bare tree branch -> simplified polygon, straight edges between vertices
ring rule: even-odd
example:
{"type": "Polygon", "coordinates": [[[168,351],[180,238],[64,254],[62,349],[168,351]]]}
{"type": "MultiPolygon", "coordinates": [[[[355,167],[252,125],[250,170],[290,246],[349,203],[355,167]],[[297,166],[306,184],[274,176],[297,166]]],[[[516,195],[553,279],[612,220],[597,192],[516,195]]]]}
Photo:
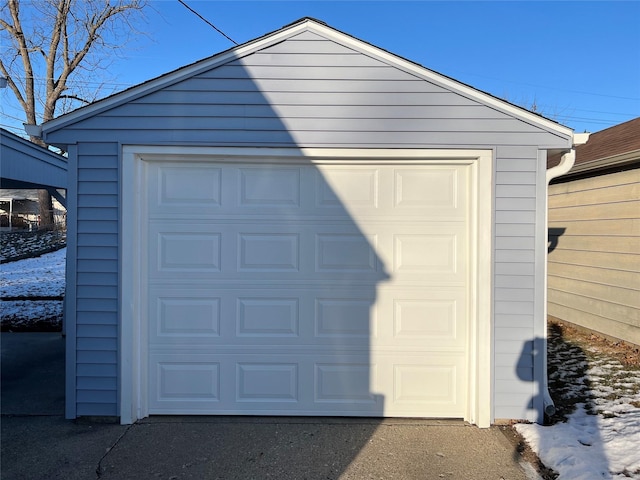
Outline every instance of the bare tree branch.
{"type": "MultiPolygon", "coordinates": [[[[131,27],[134,16],[141,15],[149,0],[24,0],[25,9],[21,11],[21,0],[0,0],[0,41],[7,46],[0,63],[0,71],[23,109],[26,124],[35,124],[53,119],[60,110],[66,110],[76,102],[89,103],[88,98],[96,99],[100,92],[100,83],[92,90],[89,83],[101,80],[97,74],[110,61],[114,52],[123,47],[136,30],[131,27]],[[124,29],[124,35],[117,35],[124,29]]],[[[35,143],[43,144],[41,139],[31,138],[35,143]]],[[[48,218],[42,217],[46,224],[48,218]]]]}
{"type": "MultiPolygon", "coordinates": [[[[99,91],[90,92],[85,75],[93,81],[98,70],[104,69],[104,65],[110,62],[114,52],[125,45],[127,39],[115,34],[116,30],[131,26],[131,21],[148,6],[148,0],[30,0],[24,3],[25,11],[21,10],[21,0],[5,0],[0,11],[0,33],[11,41],[11,47],[22,64],[2,62],[0,68],[25,113],[25,123],[35,124],[53,119],[62,107],[64,113],[71,104],[60,100],[84,101],[87,97],[97,98],[99,91]],[[38,57],[32,57],[31,53],[39,53],[38,57]],[[33,72],[42,72],[38,76],[33,72]]],[[[128,33],[135,33],[135,28],[130,28],[128,33]]]]}

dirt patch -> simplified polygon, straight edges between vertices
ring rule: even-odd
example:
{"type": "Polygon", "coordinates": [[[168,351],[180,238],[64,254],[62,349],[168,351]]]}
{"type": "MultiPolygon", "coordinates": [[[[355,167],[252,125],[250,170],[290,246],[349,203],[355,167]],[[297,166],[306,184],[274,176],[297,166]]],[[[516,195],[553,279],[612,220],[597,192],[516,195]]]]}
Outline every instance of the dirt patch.
{"type": "Polygon", "coordinates": [[[518,458],[519,460],[524,461],[531,465],[543,480],[554,480],[558,478],[558,473],[551,469],[545,466],[523,438],[516,430],[513,426],[515,422],[509,425],[501,425],[499,428],[505,436],[512,444],[514,449],[514,453],[518,458]]]}
{"type": "Polygon", "coordinates": [[[594,350],[617,359],[623,365],[629,367],[636,367],[640,368],[640,346],[635,345],[619,340],[614,339],[564,323],[560,321],[552,320],[548,325],[561,333],[563,337],[589,350],[594,350]]]}
{"type": "Polygon", "coordinates": [[[38,256],[55,251],[66,246],[66,230],[44,230],[40,231],[26,231],[0,232],[0,264],[38,256]]]}
{"type": "Polygon", "coordinates": [[[62,332],[62,309],[61,302],[56,302],[61,305],[52,305],[52,308],[46,308],[42,311],[51,311],[37,318],[21,315],[6,315],[2,317],[2,322],[0,322],[0,332],[62,332]]]}

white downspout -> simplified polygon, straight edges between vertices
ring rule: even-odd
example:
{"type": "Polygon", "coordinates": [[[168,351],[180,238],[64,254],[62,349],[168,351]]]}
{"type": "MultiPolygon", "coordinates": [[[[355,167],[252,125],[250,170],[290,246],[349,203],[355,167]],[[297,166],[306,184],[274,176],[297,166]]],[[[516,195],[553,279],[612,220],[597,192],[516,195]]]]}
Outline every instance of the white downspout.
{"type": "MultiPolygon", "coordinates": [[[[569,172],[574,165],[576,156],[575,147],[587,143],[590,133],[583,134],[574,134],[572,148],[562,155],[560,163],[556,166],[551,168],[546,171],[545,206],[545,228],[548,233],[548,189],[549,185],[552,180],[569,172]]],[[[547,353],[546,348],[547,340],[547,330],[545,327],[544,332],[545,348],[542,353],[544,360],[544,384],[542,389],[543,397],[543,405],[544,411],[547,416],[553,415],[556,410],[554,403],[550,395],[548,387],[547,362],[547,353]]],[[[547,271],[548,267],[548,247],[545,251],[544,278],[544,317],[546,323],[547,315],[547,301],[548,275],[547,271]]]]}

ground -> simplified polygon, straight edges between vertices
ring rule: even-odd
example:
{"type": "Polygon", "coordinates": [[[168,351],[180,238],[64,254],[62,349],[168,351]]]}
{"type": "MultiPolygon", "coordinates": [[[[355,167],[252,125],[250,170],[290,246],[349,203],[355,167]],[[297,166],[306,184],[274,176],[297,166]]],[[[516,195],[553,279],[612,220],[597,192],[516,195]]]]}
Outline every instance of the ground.
{"type": "Polygon", "coordinates": [[[62,325],[66,247],[66,235],[64,231],[52,231],[32,232],[24,231],[0,233],[0,269],[2,273],[2,281],[0,284],[1,313],[0,331],[61,331],[62,325]]]}
{"type": "Polygon", "coordinates": [[[540,466],[539,473],[546,479],[575,480],[640,478],[640,371],[640,347],[609,339],[591,332],[586,332],[553,319],[549,323],[548,362],[549,389],[557,410],[545,426],[521,423],[505,428],[505,433],[516,444],[522,455],[540,466]]]}
{"type": "MultiPolygon", "coordinates": [[[[501,427],[523,459],[534,465],[544,480],[615,479],[640,478],[640,362],[640,347],[611,340],[593,333],[582,331],[551,318],[549,323],[548,360],[549,389],[557,410],[545,426],[521,422],[501,427]]],[[[54,232],[35,234],[27,232],[23,234],[0,234],[2,271],[0,294],[2,301],[2,331],[26,331],[59,330],[61,326],[64,285],[65,259],[64,236],[54,232]]]]}

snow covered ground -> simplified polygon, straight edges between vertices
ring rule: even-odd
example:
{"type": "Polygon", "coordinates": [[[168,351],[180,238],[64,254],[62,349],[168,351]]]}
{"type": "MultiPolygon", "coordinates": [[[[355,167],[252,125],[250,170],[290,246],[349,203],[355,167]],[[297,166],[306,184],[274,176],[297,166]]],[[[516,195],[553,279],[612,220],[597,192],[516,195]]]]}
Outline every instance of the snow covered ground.
{"type": "Polygon", "coordinates": [[[626,366],[596,345],[582,345],[555,338],[552,332],[549,344],[549,378],[552,395],[562,409],[565,420],[549,426],[542,426],[534,424],[519,424],[515,427],[544,464],[559,474],[558,480],[625,479],[631,478],[640,479],[640,368],[636,366],[626,366]]]}
{"type": "Polygon", "coordinates": [[[64,291],[66,248],[64,248],[38,257],[21,260],[0,265],[0,306],[2,326],[3,330],[12,330],[28,328],[30,324],[37,323],[41,325],[45,323],[54,328],[62,323],[62,298],[64,291]]]}

